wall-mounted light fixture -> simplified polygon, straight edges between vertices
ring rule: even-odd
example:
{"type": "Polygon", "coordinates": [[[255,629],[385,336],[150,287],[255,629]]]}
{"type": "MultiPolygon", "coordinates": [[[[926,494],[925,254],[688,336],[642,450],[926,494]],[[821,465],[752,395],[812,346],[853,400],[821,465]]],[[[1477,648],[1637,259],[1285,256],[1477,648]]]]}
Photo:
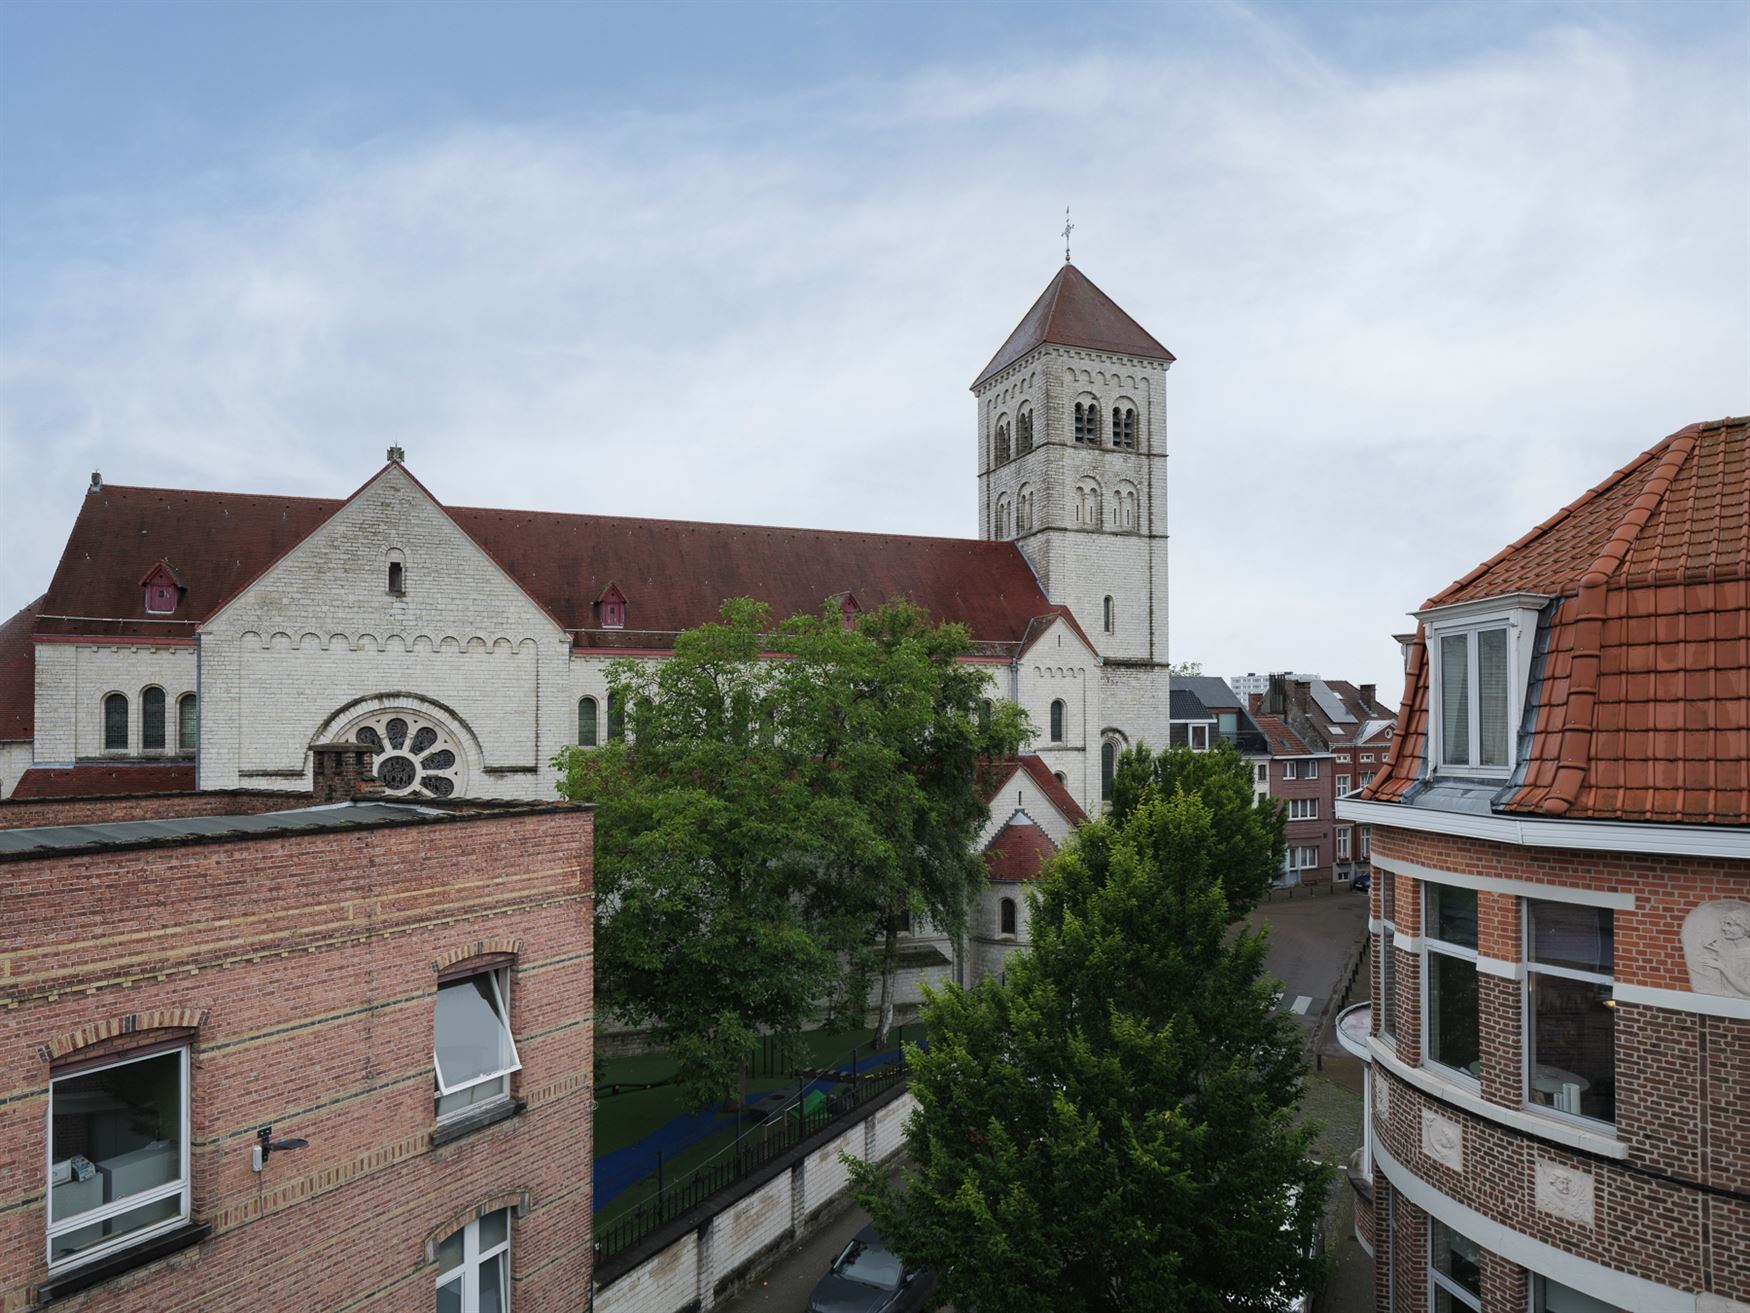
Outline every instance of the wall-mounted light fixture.
{"type": "Polygon", "coordinates": [[[288,1138],[277,1140],[272,1139],[272,1126],[265,1126],[258,1129],[258,1143],[252,1149],[252,1169],[256,1172],[261,1172],[270,1154],[277,1150],[289,1151],[307,1147],[308,1141],[302,1138],[288,1138]]]}

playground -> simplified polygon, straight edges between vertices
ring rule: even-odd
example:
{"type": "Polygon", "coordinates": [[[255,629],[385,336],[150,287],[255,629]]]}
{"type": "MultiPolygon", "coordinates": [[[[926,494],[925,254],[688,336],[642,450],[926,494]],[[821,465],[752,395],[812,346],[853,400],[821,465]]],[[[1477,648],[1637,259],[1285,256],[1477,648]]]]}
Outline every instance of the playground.
{"type": "Polygon", "coordinates": [[[901,1061],[901,1042],[922,1040],[922,1028],[894,1028],[881,1052],[872,1051],[873,1029],[805,1033],[798,1066],[784,1070],[769,1045],[756,1052],[749,1074],[746,1105],[739,1110],[728,1100],[703,1108],[690,1108],[675,1078],[676,1064],[666,1053],[599,1061],[596,1074],[594,1201],[597,1230],[705,1167],[759,1142],[787,1117],[815,1117],[838,1092],[901,1061]]]}

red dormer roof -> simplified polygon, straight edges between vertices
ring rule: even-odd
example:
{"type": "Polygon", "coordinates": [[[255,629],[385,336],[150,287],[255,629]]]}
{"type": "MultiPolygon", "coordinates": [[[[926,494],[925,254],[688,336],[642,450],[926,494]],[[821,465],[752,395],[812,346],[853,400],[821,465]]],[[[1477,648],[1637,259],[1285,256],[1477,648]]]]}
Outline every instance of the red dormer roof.
{"type": "MultiPolygon", "coordinates": [[[[1578,818],[1736,825],[1750,824],[1750,418],[1690,425],[1665,439],[1430,600],[1430,607],[1527,591],[1557,598],[1541,636],[1547,650],[1534,665],[1528,699],[1534,716],[1522,781],[1494,804],[1502,812],[1578,818]]],[[[1423,776],[1428,737],[1429,696],[1425,637],[1420,627],[1409,650],[1405,691],[1385,769],[1361,797],[1376,801],[1400,801],[1423,776]]]]}
{"type": "Polygon", "coordinates": [[[1079,825],[1089,820],[1087,814],[1042,758],[1035,754],[1023,754],[1013,757],[990,761],[986,797],[987,803],[994,803],[1008,787],[1017,772],[1025,773],[1071,825],[1079,825]]]}
{"type": "Polygon", "coordinates": [[[1057,851],[1056,846],[1045,832],[1024,813],[1018,811],[985,848],[988,878],[993,882],[1002,883],[1030,882],[1037,879],[1044,865],[1057,851]]]}
{"type": "Polygon", "coordinates": [[[1073,265],[1066,262],[972,385],[974,389],[1042,344],[1050,343],[1171,362],[1176,358],[1073,265]]]}

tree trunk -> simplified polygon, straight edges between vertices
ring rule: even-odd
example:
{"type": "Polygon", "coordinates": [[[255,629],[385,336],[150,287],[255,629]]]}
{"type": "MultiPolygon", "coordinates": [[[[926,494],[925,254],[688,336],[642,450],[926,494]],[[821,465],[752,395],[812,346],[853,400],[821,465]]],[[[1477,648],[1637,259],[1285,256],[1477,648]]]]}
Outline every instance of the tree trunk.
{"type": "Polygon", "coordinates": [[[885,1046],[892,1023],[894,1007],[894,990],[897,952],[898,918],[890,914],[887,919],[882,968],[882,976],[878,1024],[871,1046],[873,1051],[879,1052],[885,1046]]]}

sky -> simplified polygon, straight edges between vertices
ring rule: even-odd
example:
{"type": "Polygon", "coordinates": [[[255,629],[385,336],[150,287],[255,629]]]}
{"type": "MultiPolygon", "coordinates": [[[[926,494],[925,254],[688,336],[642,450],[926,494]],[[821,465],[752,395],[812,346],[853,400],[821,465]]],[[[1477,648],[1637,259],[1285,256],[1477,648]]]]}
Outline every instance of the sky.
{"type": "Polygon", "coordinates": [[[441,501],[462,504],[957,536],[977,534],[974,378],[1061,264],[1063,207],[1073,207],[1075,263],[1177,355],[1168,378],[1171,656],[1219,675],[1292,668],[1399,690],[1407,611],[1685,423],[1750,412],[1750,4],[1455,4],[245,4],[0,2],[0,490],[0,618],[46,589],[93,469],[111,483],[345,497],[397,446],[441,501]]]}

